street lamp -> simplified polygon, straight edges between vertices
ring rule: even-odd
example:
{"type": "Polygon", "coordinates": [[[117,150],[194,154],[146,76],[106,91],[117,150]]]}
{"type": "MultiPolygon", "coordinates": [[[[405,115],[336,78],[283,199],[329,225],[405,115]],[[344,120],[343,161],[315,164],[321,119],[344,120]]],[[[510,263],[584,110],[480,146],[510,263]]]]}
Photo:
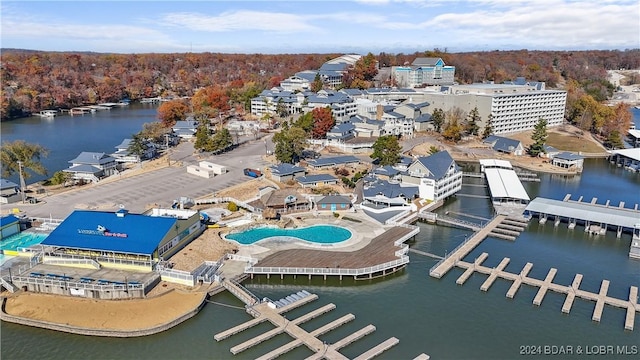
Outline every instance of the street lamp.
{"type": "Polygon", "coordinates": [[[21,189],[22,203],[24,204],[26,199],[25,198],[25,193],[26,187],[24,178],[23,173],[23,162],[21,161],[17,161],[19,168],[20,185],[21,189]]]}

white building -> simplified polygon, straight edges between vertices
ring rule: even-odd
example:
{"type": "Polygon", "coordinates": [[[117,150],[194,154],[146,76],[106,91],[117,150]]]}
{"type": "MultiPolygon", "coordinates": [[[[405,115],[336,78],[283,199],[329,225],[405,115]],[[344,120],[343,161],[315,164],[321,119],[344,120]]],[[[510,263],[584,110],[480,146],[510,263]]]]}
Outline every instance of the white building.
{"type": "Polygon", "coordinates": [[[408,167],[407,174],[402,176],[402,184],[414,184],[418,185],[419,193],[420,198],[432,201],[436,201],[444,199],[454,194],[460,190],[462,185],[462,172],[453,159],[447,151],[441,151],[426,157],[419,157],[408,167]]]}
{"type": "Polygon", "coordinates": [[[457,85],[447,88],[445,92],[425,94],[425,99],[429,104],[430,113],[437,108],[447,111],[455,107],[459,108],[468,114],[473,108],[477,108],[481,119],[478,125],[480,129],[484,128],[489,115],[493,115],[492,126],[494,135],[532,130],[541,117],[547,121],[547,127],[554,127],[562,124],[564,118],[567,92],[559,90],[539,90],[539,85],[484,84],[472,84],[470,85],[457,85]]]}
{"type": "Polygon", "coordinates": [[[454,84],[455,66],[447,66],[441,58],[420,58],[416,58],[410,66],[393,66],[392,71],[393,77],[398,85],[404,87],[414,87],[426,85],[450,85],[454,84]]]}

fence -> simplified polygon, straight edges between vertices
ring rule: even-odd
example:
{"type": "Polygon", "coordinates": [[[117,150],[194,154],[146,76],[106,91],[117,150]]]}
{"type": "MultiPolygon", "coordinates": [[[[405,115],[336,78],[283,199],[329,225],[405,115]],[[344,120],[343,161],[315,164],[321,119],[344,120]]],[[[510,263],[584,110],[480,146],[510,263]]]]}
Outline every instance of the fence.
{"type": "Polygon", "coordinates": [[[157,271],[160,275],[162,280],[166,281],[171,282],[193,286],[195,285],[195,278],[190,272],[178,270],[170,269],[160,269],[157,271]]]}
{"type": "Polygon", "coordinates": [[[409,257],[405,255],[401,255],[400,259],[395,260],[374,266],[357,269],[329,268],[305,268],[283,267],[250,267],[245,270],[245,272],[255,274],[307,275],[320,275],[349,276],[358,276],[371,274],[404,265],[409,263],[409,257]]]}
{"type": "Polygon", "coordinates": [[[226,203],[233,202],[241,208],[243,208],[251,212],[256,212],[256,208],[252,206],[245,202],[236,199],[231,197],[212,197],[214,198],[202,199],[196,199],[195,201],[196,205],[207,204],[211,204],[226,203]]]}
{"type": "Polygon", "coordinates": [[[28,284],[51,286],[57,286],[65,288],[72,288],[96,291],[115,291],[119,290],[123,291],[128,290],[144,290],[146,286],[152,282],[152,279],[144,283],[132,282],[123,282],[105,281],[104,283],[94,282],[85,282],[66,280],[60,280],[46,277],[14,276],[11,279],[12,283],[21,285],[28,284]]]}

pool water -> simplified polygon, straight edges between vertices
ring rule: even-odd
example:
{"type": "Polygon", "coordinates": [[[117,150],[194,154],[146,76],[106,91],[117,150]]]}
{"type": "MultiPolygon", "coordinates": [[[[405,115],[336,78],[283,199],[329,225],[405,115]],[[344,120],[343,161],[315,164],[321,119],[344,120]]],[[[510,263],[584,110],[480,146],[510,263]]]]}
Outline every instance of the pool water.
{"type": "Polygon", "coordinates": [[[225,237],[244,245],[252,244],[259,241],[275,237],[291,237],[310,242],[324,244],[332,244],[341,242],[350,238],[352,234],[349,230],[341,227],[330,225],[318,225],[309,227],[293,229],[287,229],[266,227],[256,228],[237,233],[229,234],[225,237]]]}
{"type": "Polygon", "coordinates": [[[34,245],[39,244],[49,235],[29,232],[22,232],[17,234],[12,235],[0,241],[0,248],[2,252],[9,251],[16,251],[20,246],[25,248],[34,245]]]}

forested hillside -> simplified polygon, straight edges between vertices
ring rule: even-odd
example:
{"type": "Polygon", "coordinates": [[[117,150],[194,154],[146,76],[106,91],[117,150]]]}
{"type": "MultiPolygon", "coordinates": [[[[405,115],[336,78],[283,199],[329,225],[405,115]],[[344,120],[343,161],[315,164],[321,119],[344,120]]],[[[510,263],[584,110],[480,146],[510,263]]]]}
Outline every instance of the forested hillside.
{"type": "MultiPolygon", "coordinates": [[[[118,54],[45,52],[4,49],[0,57],[1,95],[1,116],[3,120],[30,112],[53,108],[67,108],[86,104],[117,101],[124,98],[134,100],[145,97],[162,96],[192,96],[199,88],[211,86],[229,90],[230,101],[240,104],[263,89],[277,85],[282,80],[298,71],[319,68],[322,63],[341,54],[285,54],[281,55],[192,53],[180,54],[118,54]]],[[[545,81],[550,88],[568,86],[571,91],[588,94],[597,101],[603,101],[614,89],[606,80],[606,70],[624,68],[640,68],[640,49],[622,51],[502,51],[459,53],[448,53],[436,50],[406,54],[394,54],[381,53],[376,57],[381,66],[410,64],[416,57],[431,56],[442,57],[447,64],[456,66],[456,80],[462,84],[489,80],[500,82],[522,76],[532,80],[545,81]]]]}

